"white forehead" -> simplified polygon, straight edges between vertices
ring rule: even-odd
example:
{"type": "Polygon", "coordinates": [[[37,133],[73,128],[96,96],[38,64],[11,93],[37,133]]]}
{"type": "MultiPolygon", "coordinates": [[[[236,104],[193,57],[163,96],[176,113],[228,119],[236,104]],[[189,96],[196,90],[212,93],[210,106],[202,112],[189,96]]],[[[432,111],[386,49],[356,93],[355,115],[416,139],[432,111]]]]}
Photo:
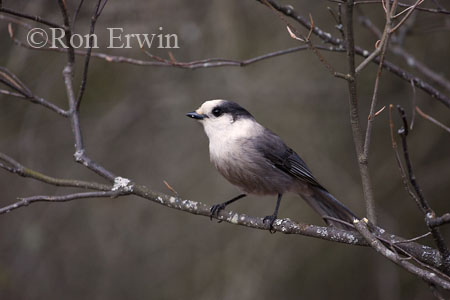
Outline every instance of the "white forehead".
{"type": "Polygon", "coordinates": [[[203,103],[196,111],[197,113],[202,114],[206,114],[212,111],[213,108],[223,103],[224,102],[226,102],[226,100],[218,99],[214,100],[210,100],[203,103]]]}

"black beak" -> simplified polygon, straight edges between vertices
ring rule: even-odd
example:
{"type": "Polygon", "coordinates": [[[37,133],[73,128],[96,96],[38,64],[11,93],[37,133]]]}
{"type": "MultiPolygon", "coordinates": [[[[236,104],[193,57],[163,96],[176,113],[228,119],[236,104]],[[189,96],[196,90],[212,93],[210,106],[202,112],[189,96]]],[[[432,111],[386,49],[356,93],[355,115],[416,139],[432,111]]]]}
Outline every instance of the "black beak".
{"type": "Polygon", "coordinates": [[[192,111],[194,112],[190,112],[185,115],[187,116],[194,119],[200,120],[204,119],[204,115],[200,114],[196,113],[198,112],[192,111]]]}

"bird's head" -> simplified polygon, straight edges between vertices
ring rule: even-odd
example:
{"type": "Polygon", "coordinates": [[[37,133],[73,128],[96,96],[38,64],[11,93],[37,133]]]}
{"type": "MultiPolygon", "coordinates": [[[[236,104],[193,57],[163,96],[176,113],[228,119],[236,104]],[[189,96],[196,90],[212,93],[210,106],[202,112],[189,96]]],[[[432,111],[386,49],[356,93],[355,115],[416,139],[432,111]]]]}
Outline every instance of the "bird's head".
{"type": "Polygon", "coordinates": [[[208,137],[210,138],[214,135],[226,135],[238,131],[243,125],[241,121],[249,121],[254,122],[253,116],[245,109],[238,104],[234,102],[226,100],[211,100],[205,102],[196,110],[187,114],[187,116],[197,120],[202,124],[208,137]]]}

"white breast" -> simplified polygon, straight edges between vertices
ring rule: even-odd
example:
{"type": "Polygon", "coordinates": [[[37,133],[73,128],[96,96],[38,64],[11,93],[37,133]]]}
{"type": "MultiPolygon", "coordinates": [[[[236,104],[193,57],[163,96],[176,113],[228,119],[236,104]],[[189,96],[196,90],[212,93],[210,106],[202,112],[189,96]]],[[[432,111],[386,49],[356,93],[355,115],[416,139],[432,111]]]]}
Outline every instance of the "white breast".
{"type": "Polygon", "coordinates": [[[263,132],[263,127],[252,119],[243,119],[233,122],[229,122],[229,124],[221,128],[205,126],[205,131],[209,139],[210,158],[216,165],[218,161],[233,159],[234,156],[245,155],[245,149],[242,149],[242,141],[249,138],[259,135],[263,132]]]}

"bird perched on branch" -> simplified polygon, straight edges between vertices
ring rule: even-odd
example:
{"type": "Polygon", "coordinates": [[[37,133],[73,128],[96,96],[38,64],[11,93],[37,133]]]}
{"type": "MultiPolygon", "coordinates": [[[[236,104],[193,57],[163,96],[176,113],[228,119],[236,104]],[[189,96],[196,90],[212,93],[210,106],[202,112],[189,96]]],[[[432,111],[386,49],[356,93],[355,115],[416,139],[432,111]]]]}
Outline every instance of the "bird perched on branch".
{"type": "Polygon", "coordinates": [[[299,155],[286,145],[279,136],[259,124],[249,112],[235,102],[224,100],[211,100],[203,103],[200,108],[186,115],[197,120],[203,125],[205,132],[209,139],[209,148],[211,161],[222,175],[231,183],[239,187],[244,193],[226,202],[215,205],[211,208],[211,217],[216,216],[228,205],[244,197],[248,194],[265,195],[278,195],[274,214],[264,217],[264,222],[268,224],[270,231],[277,217],[282,195],[288,191],[299,195],[321,216],[328,225],[346,229],[352,228],[344,223],[352,223],[356,216],[345,206],[334,197],[315,179],[306,165],[299,155]]]}

